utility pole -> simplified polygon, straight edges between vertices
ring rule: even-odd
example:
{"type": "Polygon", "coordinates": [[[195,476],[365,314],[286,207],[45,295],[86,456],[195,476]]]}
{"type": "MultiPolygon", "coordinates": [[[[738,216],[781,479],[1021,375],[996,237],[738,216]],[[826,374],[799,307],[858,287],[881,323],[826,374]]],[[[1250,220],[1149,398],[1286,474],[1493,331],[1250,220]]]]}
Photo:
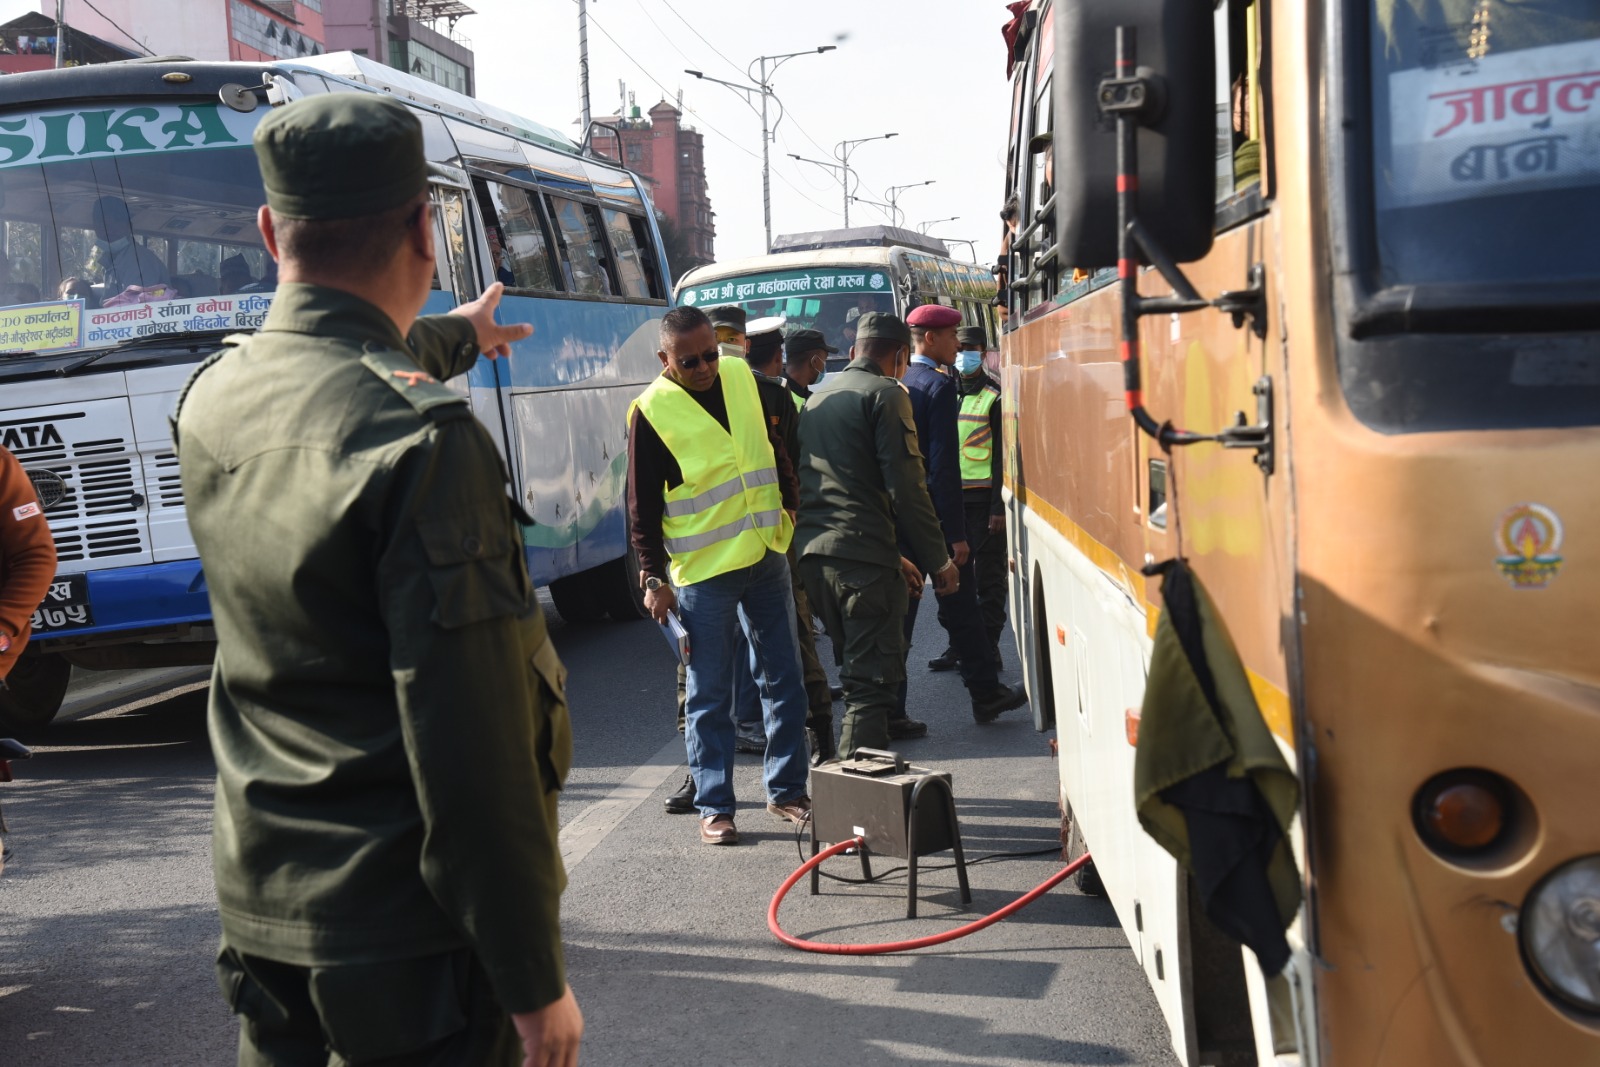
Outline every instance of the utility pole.
{"type": "Polygon", "coordinates": [[[58,70],[63,66],[65,45],[64,0],[56,0],[56,33],[55,66],[58,70]]]}
{"type": "MultiPolygon", "coordinates": [[[[772,56],[759,56],[747,67],[746,74],[751,80],[748,85],[732,82],[706,75],[702,71],[684,69],[686,73],[699,79],[723,85],[741,94],[748,106],[760,115],[762,126],[762,160],[763,198],[766,251],[771,252],[772,242],[770,158],[770,144],[774,135],[769,127],[768,98],[776,99],[769,79],[785,61],[799,56],[823,53],[834,50],[837,46],[820,46],[813,50],[772,56]],[[752,100],[753,95],[760,95],[761,105],[758,112],[752,100]],[[760,69],[759,79],[750,69],[758,64],[760,69]],[[768,69],[768,61],[772,61],[772,67],[768,69]]],[[[778,121],[782,120],[782,103],[777,100],[780,110],[778,121]]]]}
{"type": "MultiPolygon", "coordinates": [[[[591,121],[591,112],[587,39],[587,0],[577,0],[579,37],[579,87],[581,106],[580,122],[582,127],[580,137],[582,143],[587,143],[591,121]]],[[[622,150],[619,144],[619,155],[622,150]]]]}
{"type": "Polygon", "coordinates": [[[849,205],[851,197],[848,181],[850,153],[862,144],[878,140],[886,140],[899,135],[895,131],[887,134],[852,140],[841,141],[835,148],[834,154],[844,170],[841,176],[843,203],[844,225],[847,229],[849,225],[849,205]]]}

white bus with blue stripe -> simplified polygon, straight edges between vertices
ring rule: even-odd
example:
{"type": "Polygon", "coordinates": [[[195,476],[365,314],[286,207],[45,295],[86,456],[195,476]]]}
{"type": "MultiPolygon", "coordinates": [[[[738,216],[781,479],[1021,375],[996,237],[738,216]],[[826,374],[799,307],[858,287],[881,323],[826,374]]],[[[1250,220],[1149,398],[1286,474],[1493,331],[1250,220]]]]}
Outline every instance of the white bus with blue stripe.
{"type": "Polygon", "coordinates": [[[384,91],[407,103],[423,124],[437,202],[439,267],[427,311],[446,311],[499,279],[508,285],[499,317],[535,326],[507,360],[483,360],[449,385],[467,396],[504,451],[515,497],[533,521],[523,529],[530,572],[570,621],[639,617],[640,605],[628,562],[625,522],[625,407],[658,371],[656,326],[669,305],[667,268],[653,211],[640,180],[555,131],[348,53],[264,65],[153,60],[14,75],[0,81],[0,442],[19,458],[40,492],[60,557],[58,578],[34,618],[32,644],[0,692],[0,727],[22,730],[47,724],[61,702],[71,665],[99,669],[208,663],[214,647],[204,575],[189,533],[167,419],[183,381],[225,335],[261,325],[277,279],[253,220],[263,195],[250,135],[269,109],[309,94],[384,91]]]}

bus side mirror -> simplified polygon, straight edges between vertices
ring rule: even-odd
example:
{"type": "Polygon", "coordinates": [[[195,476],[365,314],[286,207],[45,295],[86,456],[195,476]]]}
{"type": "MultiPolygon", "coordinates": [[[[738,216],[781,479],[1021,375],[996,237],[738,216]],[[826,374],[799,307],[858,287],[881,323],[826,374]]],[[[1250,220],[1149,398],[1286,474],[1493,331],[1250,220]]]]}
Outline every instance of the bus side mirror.
{"type": "Polygon", "coordinates": [[[1209,251],[1213,237],[1217,132],[1213,5],[1209,0],[1079,0],[1055,6],[1054,137],[1057,235],[1060,243],[1060,262],[1086,267],[1114,265],[1118,260],[1117,205],[1117,142],[1114,118],[1102,109],[1102,84],[1133,77],[1136,71],[1116,71],[1116,28],[1129,26],[1138,34],[1137,73],[1143,77],[1137,137],[1138,217],[1148,234],[1178,263],[1199,259],[1209,251]]]}

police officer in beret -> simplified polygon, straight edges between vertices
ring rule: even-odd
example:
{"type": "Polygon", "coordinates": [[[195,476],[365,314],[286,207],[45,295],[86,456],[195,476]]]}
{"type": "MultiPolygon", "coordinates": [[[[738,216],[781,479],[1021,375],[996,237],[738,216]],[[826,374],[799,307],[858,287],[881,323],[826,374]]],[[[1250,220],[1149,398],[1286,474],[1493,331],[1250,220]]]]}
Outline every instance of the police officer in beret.
{"type": "Polygon", "coordinates": [[[938,593],[954,593],[959,578],[929,496],[909,399],[897,380],[907,364],[910,335],[905,323],[891,314],[868,313],[859,317],[851,362],[808,400],[799,426],[801,503],[795,538],[807,594],[842,659],[841,677],[846,708],[838,751],[847,758],[859,747],[884,748],[890,740],[889,718],[901,706],[907,648],[904,625],[908,598],[921,595],[925,576],[901,554],[896,528],[920,558],[928,561],[938,593]]]}
{"type": "MultiPolygon", "coordinates": [[[[962,679],[969,693],[974,721],[985,723],[1027,702],[1023,689],[1001,685],[984,631],[977,598],[962,491],[958,426],[959,398],[957,385],[947,370],[955,364],[961,315],[954,307],[927,303],[912,310],[907,319],[916,349],[903,380],[910,396],[917,433],[928,458],[927,484],[952,557],[961,569],[961,585],[952,595],[939,597],[938,617],[957,656],[962,679]]],[[[926,726],[907,716],[891,723],[891,735],[914,737],[926,732],[926,726]]],[[[912,602],[905,619],[908,646],[915,622],[918,604],[912,602]]],[[[928,565],[909,543],[907,555],[920,566],[928,565]]]]}
{"type": "Polygon", "coordinates": [[[213,858],[223,933],[218,979],[241,1023],[240,1064],[574,1064],[583,1022],[565,977],[557,908],[566,881],[558,849],[556,802],[572,751],[562,668],[528,576],[505,470],[491,438],[462,397],[439,383],[532,332],[493,322],[500,285],[450,315],[419,318],[434,272],[433,232],[421,126],[402,104],[378,94],[340,93],[304,98],[266,116],[253,136],[267,194],[257,222],[279,269],[277,294],[258,334],[230,338],[186,385],[173,423],[190,523],[205,571],[219,641],[208,712],[217,765],[213,858]]]}
{"type": "Polygon", "coordinates": [[[811,396],[812,389],[826,372],[827,356],[839,352],[837,348],[828,345],[821,331],[811,329],[796,329],[788,332],[784,342],[784,375],[791,390],[802,403],[811,396]]]}

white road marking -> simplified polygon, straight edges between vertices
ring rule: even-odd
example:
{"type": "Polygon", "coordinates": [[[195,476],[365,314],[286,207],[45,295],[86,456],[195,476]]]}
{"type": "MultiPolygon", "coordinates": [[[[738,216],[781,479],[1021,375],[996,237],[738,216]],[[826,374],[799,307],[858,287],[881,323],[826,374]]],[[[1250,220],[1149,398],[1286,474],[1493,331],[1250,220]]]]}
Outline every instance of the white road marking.
{"type": "Polygon", "coordinates": [[[570,821],[560,832],[559,842],[563,863],[569,872],[667,779],[685,767],[684,739],[675,736],[604,798],[590,806],[570,821]]]}

